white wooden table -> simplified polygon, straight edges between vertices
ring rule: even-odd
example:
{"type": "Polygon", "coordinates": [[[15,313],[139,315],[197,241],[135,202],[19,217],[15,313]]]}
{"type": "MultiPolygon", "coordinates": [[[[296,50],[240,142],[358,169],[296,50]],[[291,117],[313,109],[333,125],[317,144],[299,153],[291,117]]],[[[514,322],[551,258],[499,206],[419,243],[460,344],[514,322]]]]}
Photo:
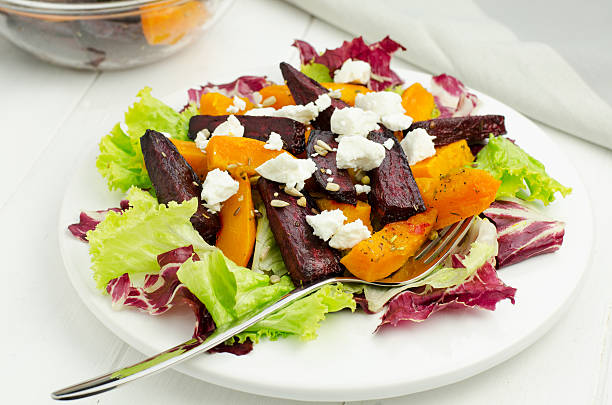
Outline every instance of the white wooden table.
{"type": "MultiPolygon", "coordinates": [[[[111,128],[144,85],[151,86],[158,95],[168,94],[181,87],[201,83],[223,74],[225,66],[237,66],[245,74],[251,67],[269,65],[296,56],[290,45],[294,38],[304,38],[320,48],[336,45],[350,36],[280,1],[268,0],[236,1],[222,21],[189,49],[164,62],[133,70],[101,73],[79,72],[51,66],[32,57],[0,38],[0,121],[2,125],[0,171],[0,262],[2,330],[0,334],[1,359],[0,368],[1,404],[39,404],[52,402],[48,396],[52,390],[140,359],[141,355],[107,330],[81,303],[66,276],[58,249],[57,232],[57,215],[68,177],[81,153],[99,140],[102,134],[88,129],[94,127],[111,128]]],[[[579,172],[589,191],[595,218],[595,243],[588,272],[572,306],[558,324],[533,345],[512,359],[486,372],[461,382],[435,390],[374,403],[467,404],[495,403],[504,404],[612,404],[612,266],[610,256],[612,241],[612,152],[550,128],[541,126],[561,147],[579,172]]],[[[161,374],[96,397],[79,401],[88,404],[262,404],[291,402],[247,394],[211,385],[173,371],[161,374]]]]}

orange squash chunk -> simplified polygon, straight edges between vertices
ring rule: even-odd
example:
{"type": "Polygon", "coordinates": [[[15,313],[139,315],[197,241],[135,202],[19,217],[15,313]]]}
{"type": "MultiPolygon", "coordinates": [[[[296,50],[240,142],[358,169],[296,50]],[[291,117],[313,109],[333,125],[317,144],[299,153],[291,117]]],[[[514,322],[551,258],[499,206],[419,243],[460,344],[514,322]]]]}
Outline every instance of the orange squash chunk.
{"type": "Polygon", "coordinates": [[[341,90],[341,95],[340,99],[348,104],[348,105],[353,106],[355,105],[355,99],[358,93],[368,93],[372,91],[365,86],[361,85],[345,83],[321,83],[321,85],[331,91],[336,90],[341,90]]]}
{"type": "Polygon", "coordinates": [[[174,139],[169,139],[176,147],[178,151],[183,157],[189,165],[193,168],[195,172],[201,179],[205,177],[208,171],[207,166],[207,161],[206,154],[201,151],[192,141],[185,141],[174,139]]]}
{"type": "Polygon", "coordinates": [[[347,218],[346,223],[352,222],[358,219],[360,219],[367,228],[372,231],[371,221],[370,220],[371,206],[364,202],[358,200],[355,206],[350,204],[338,202],[330,199],[322,198],[315,201],[320,210],[331,210],[340,209],[347,218]]]}
{"type": "Polygon", "coordinates": [[[435,103],[433,95],[426,90],[420,83],[415,83],[403,91],[402,96],[402,105],[406,111],[406,115],[412,117],[414,121],[424,121],[432,118],[432,113],[435,107],[435,103]]]}
{"type": "Polygon", "coordinates": [[[438,217],[434,229],[440,229],[466,218],[479,214],[487,208],[495,199],[496,194],[501,182],[493,177],[488,172],[478,169],[465,168],[454,171],[436,180],[415,179],[417,183],[426,206],[430,208],[435,208],[438,212],[438,217]]]}
{"type": "Polygon", "coordinates": [[[354,246],[347,255],[341,259],[341,263],[355,276],[366,281],[375,281],[386,277],[401,267],[420,247],[427,239],[435,223],[437,214],[435,209],[430,209],[405,221],[390,223],[367,239],[354,246]]]}
{"type": "Polygon", "coordinates": [[[287,85],[272,85],[262,88],[259,92],[262,97],[262,104],[270,97],[275,97],[275,102],[270,105],[265,105],[268,107],[272,107],[278,109],[288,105],[295,105],[295,101],[288,88],[287,85]]]}
{"type": "Polygon", "coordinates": [[[256,223],[250,183],[247,175],[243,171],[233,170],[232,174],[235,180],[239,181],[239,188],[237,193],[224,202],[220,212],[221,229],[217,237],[217,241],[216,245],[224,254],[228,258],[240,266],[247,266],[253,252],[256,235],[256,223]]]}
{"type": "MultiPolygon", "coordinates": [[[[199,111],[203,115],[211,115],[215,116],[220,115],[225,115],[229,114],[228,109],[233,103],[233,98],[228,97],[220,93],[214,92],[201,94],[199,111]]],[[[246,104],[246,108],[233,115],[242,115],[247,111],[253,108],[255,104],[251,103],[247,98],[240,97],[246,104]]]]}
{"type": "Polygon", "coordinates": [[[414,177],[429,177],[436,178],[449,172],[454,169],[460,168],[473,162],[474,158],[465,139],[456,142],[436,148],[436,154],[415,164],[410,166],[414,177]]]}
{"type": "Polygon", "coordinates": [[[174,44],[179,41],[182,37],[203,24],[208,19],[208,13],[202,1],[189,1],[182,4],[171,6],[167,6],[150,5],[141,7],[142,12],[141,19],[142,28],[145,38],[150,45],[169,45],[174,44]]]}
{"type": "Polygon", "coordinates": [[[250,138],[223,136],[215,136],[210,139],[206,148],[207,164],[208,170],[218,169],[223,170],[233,167],[239,166],[249,176],[256,175],[255,169],[268,160],[287,152],[283,150],[279,151],[266,149],[264,148],[265,142],[250,138]]]}

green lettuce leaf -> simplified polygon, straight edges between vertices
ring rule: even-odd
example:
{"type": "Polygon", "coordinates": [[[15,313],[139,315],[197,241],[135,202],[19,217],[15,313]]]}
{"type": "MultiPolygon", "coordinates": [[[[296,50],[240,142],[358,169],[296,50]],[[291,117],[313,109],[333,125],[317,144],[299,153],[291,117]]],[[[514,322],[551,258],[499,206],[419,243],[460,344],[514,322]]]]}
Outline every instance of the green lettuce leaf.
{"type": "Polygon", "coordinates": [[[320,83],[326,83],[333,82],[333,79],[331,78],[330,71],[328,67],[322,64],[316,63],[309,63],[301,66],[301,72],[312,79],[320,83]]]}
{"type": "Polygon", "coordinates": [[[261,215],[257,223],[256,239],[253,256],[252,266],[252,270],[259,273],[272,274],[279,276],[286,274],[287,270],[278,245],[271,230],[264,204],[260,202],[257,204],[257,208],[261,215]]]}
{"type": "Polygon", "coordinates": [[[547,174],[543,164],[528,154],[517,145],[503,137],[496,137],[490,136],[488,144],[477,154],[476,164],[479,169],[485,170],[502,182],[496,197],[517,197],[529,201],[538,199],[547,205],[555,200],[555,193],[560,192],[564,197],[571,192],[571,188],[565,187],[547,174]]]}
{"type": "Polygon", "coordinates": [[[193,245],[194,249],[198,249],[205,252],[212,249],[193,228],[190,219],[197,208],[198,202],[196,198],[181,203],[171,202],[167,205],[158,204],[157,200],[145,191],[132,186],[128,191],[127,198],[132,207],[121,214],[111,211],[95,229],[87,233],[92,264],[93,276],[99,289],[104,289],[110,280],[127,273],[131,276],[159,272],[158,255],[179,247],[193,245]]]}
{"type": "Polygon", "coordinates": [[[197,114],[197,108],[192,103],[181,114],[151,95],[151,88],[145,87],[136,95],[141,99],[132,105],[125,114],[124,120],[127,128],[127,133],[122,130],[119,124],[115,125],[110,134],[103,137],[100,143],[100,154],[97,159],[96,166],[103,177],[107,179],[109,189],[125,191],[132,185],[142,188],[151,188],[151,183],[144,166],[140,144],[140,138],[148,128],[169,134],[172,138],[183,140],[189,140],[187,136],[189,120],[193,115],[197,114]]]}
{"type": "MultiPolygon", "coordinates": [[[[272,284],[267,275],[256,273],[246,268],[235,265],[217,250],[197,254],[202,260],[185,262],[178,271],[178,279],[199,299],[205,304],[217,326],[221,326],[251,311],[262,308],[295,288],[288,276],[283,276],[278,283],[272,284]],[[234,294],[232,299],[227,294],[234,294]]],[[[264,336],[274,339],[283,336],[296,335],[305,340],[314,338],[320,322],[325,318],[325,314],[347,308],[355,309],[355,304],[351,293],[345,292],[341,285],[330,285],[292,304],[254,325],[230,341],[243,341],[248,338],[256,342],[264,336]]]]}
{"type": "Polygon", "coordinates": [[[400,85],[389,86],[389,87],[384,90],[392,92],[399,94],[400,96],[403,94],[404,90],[403,85],[400,84],[400,85]]]}

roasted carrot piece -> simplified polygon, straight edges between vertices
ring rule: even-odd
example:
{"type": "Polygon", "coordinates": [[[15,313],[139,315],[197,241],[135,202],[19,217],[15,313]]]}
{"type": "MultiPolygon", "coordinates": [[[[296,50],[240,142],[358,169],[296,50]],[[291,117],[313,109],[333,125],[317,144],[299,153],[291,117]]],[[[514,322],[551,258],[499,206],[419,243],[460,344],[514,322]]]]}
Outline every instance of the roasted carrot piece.
{"type": "Polygon", "coordinates": [[[387,224],[379,231],[375,233],[369,238],[355,245],[348,254],[341,259],[341,263],[355,276],[366,281],[375,281],[386,277],[401,267],[418,249],[424,243],[435,223],[437,214],[435,209],[430,209],[406,220],[387,224]]]}
{"type": "Polygon", "coordinates": [[[351,106],[355,106],[355,99],[358,93],[368,93],[372,91],[365,86],[361,85],[345,83],[321,83],[324,87],[331,91],[336,90],[340,90],[341,94],[340,99],[346,103],[351,106]]]}
{"type": "Polygon", "coordinates": [[[432,113],[435,107],[435,103],[433,95],[426,90],[420,83],[414,83],[402,92],[402,105],[406,111],[406,114],[413,118],[414,121],[424,121],[432,118],[432,113]]]}
{"type": "Polygon", "coordinates": [[[147,42],[151,45],[169,45],[174,44],[179,41],[182,37],[201,25],[207,20],[208,13],[202,1],[189,1],[185,3],[173,6],[167,6],[150,5],[141,7],[142,12],[141,19],[143,33],[147,42]]]}
{"type": "Polygon", "coordinates": [[[216,246],[223,252],[225,256],[240,266],[247,266],[253,252],[256,234],[256,224],[250,183],[248,177],[244,171],[236,169],[231,171],[233,177],[239,184],[239,188],[237,193],[231,197],[224,203],[220,212],[221,228],[217,238],[216,246]]]}
{"type": "Polygon", "coordinates": [[[208,171],[207,166],[207,161],[206,154],[201,151],[192,141],[185,141],[174,139],[169,140],[174,144],[178,151],[183,157],[186,161],[193,169],[200,179],[204,178],[208,171]]]}
{"type": "Polygon", "coordinates": [[[454,169],[460,168],[473,162],[474,157],[470,150],[466,140],[461,140],[456,142],[436,148],[436,154],[433,156],[410,166],[414,177],[431,177],[436,178],[449,172],[454,169]]]}
{"type": "Polygon", "coordinates": [[[316,199],[316,203],[320,210],[331,210],[340,209],[347,218],[346,223],[355,221],[357,219],[361,219],[364,225],[372,232],[372,228],[370,218],[371,209],[370,205],[362,201],[357,201],[356,205],[338,202],[337,201],[325,198],[316,199]]]}
{"type": "Polygon", "coordinates": [[[212,170],[216,168],[223,170],[234,167],[241,167],[248,176],[252,176],[256,174],[255,169],[266,161],[275,157],[282,153],[289,153],[283,150],[270,150],[264,148],[265,142],[250,138],[241,137],[219,136],[215,136],[210,139],[206,148],[207,164],[208,170],[212,170]]]}
{"type": "Polygon", "coordinates": [[[262,97],[262,102],[265,106],[270,107],[277,109],[281,108],[288,105],[295,105],[295,102],[291,93],[286,85],[271,85],[263,88],[259,91],[262,97]],[[266,101],[270,97],[274,97],[274,103],[270,105],[267,104],[266,101]]]}

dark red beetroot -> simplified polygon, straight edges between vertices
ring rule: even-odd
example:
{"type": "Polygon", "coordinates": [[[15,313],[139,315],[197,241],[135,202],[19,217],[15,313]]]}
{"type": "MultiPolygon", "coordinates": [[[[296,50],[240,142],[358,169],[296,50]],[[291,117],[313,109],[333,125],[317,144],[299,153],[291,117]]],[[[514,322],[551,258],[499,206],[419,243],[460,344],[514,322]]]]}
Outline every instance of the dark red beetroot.
{"type": "Polygon", "coordinates": [[[369,195],[369,201],[372,208],[372,222],[375,228],[378,229],[389,223],[404,220],[420,212],[424,212],[426,208],[416,183],[414,179],[406,157],[399,143],[391,131],[385,129],[381,131],[372,131],[367,138],[382,145],[387,140],[392,138],[394,145],[390,150],[386,150],[386,155],[380,166],[370,172],[371,188],[369,195]]]}
{"type": "Polygon", "coordinates": [[[196,197],[199,203],[197,211],[191,218],[191,223],[205,241],[211,244],[215,243],[216,235],[220,228],[220,221],[218,215],[210,212],[201,205],[201,183],[198,177],[173,144],[161,133],[148,129],[140,139],[143,156],[148,173],[156,192],[157,198],[160,203],[166,204],[171,201],[182,202],[196,197]]]}
{"type": "Polygon", "coordinates": [[[436,146],[440,146],[452,143],[463,139],[467,140],[468,144],[472,144],[481,142],[488,138],[490,133],[496,136],[506,134],[505,121],[504,116],[498,115],[484,115],[482,116],[475,116],[444,118],[440,118],[424,121],[414,122],[404,133],[419,128],[425,129],[429,135],[437,137],[433,141],[436,146]]]}
{"type": "MultiPolygon", "coordinates": [[[[303,153],[305,149],[305,137],[306,127],[302,123],[288,118],[281,117],[247,116],[236,116],[245,129],[244,133],[244,137],[251,138],[263,141],[267,141],[271,132],[276,132],[281,136],[284,145],[284,149],[294,155],[299,155],[303,153]]],[[[190,119],[188,135],[190,139],[195,139],[199,131],[206,129],[212,133],[219,125],[227,120],[228,115],[219,116],[197,115],[190,119]]]]}
{"type": "Polygon", "coordinates": [[[335,252],[323,241],[312,233],[312,229],[306,221],[306,215],[313,215],[312,210],[314,206],[308,201],[305,208],[297,205],[297,198],[285,194],[277,183],[267,180],[262,177],[257,184],[259,192],[265,205],[271,229],[278,244],[284,261],[292,280],[296,286],[307,284],[329,277],[339,275],[343,273],[339,260],[335,252]],[[272,200],[286,201],[290,205],[283,207],[274,207],[270,204],[272,200]]]}
{"type": "MultiPolygon", "coordinates": [[[[305,75],[287,63],[283,62],[280,65],[281,72],[294,99],[297,104],[305,105],[316,100],[321,95],[329,92],[327,89],[314,80],[305,75]]],[[[343,101],[338,99],[332,98],[332,102],[330,107],[320,113],[316,120],[312,124],[314,128],[328,131],[330,128],[330,120],[333,112],[336,108],[341,109],[349,106],[343,101]]]]}
{"type": "Polygon", "coordinates": [[[312,156],[316,153],[315,146],[318,142],[322,142],[333,149],[337,148],[337,143],[335,140],[335,135],[329,131],[312,130],[307,145],[307,156],[313,160],[317,166],[317,170],[313,176],[317,186],[317,191],[322,192],[332,199],[341,202],[355,205],[357,201],[357,197],[355,189],[347,170],[343,169],[338,169],[336,163],[336,152],[328,150],[326,156],[320,155],[312,156]],[[333,183],[338,184],[341,188],[337,191],[330,191],[326,189],[328,183],[327,178],[333,178],[333,183]],[[327,170],[331,171],[328,174],[327,170]]]}

